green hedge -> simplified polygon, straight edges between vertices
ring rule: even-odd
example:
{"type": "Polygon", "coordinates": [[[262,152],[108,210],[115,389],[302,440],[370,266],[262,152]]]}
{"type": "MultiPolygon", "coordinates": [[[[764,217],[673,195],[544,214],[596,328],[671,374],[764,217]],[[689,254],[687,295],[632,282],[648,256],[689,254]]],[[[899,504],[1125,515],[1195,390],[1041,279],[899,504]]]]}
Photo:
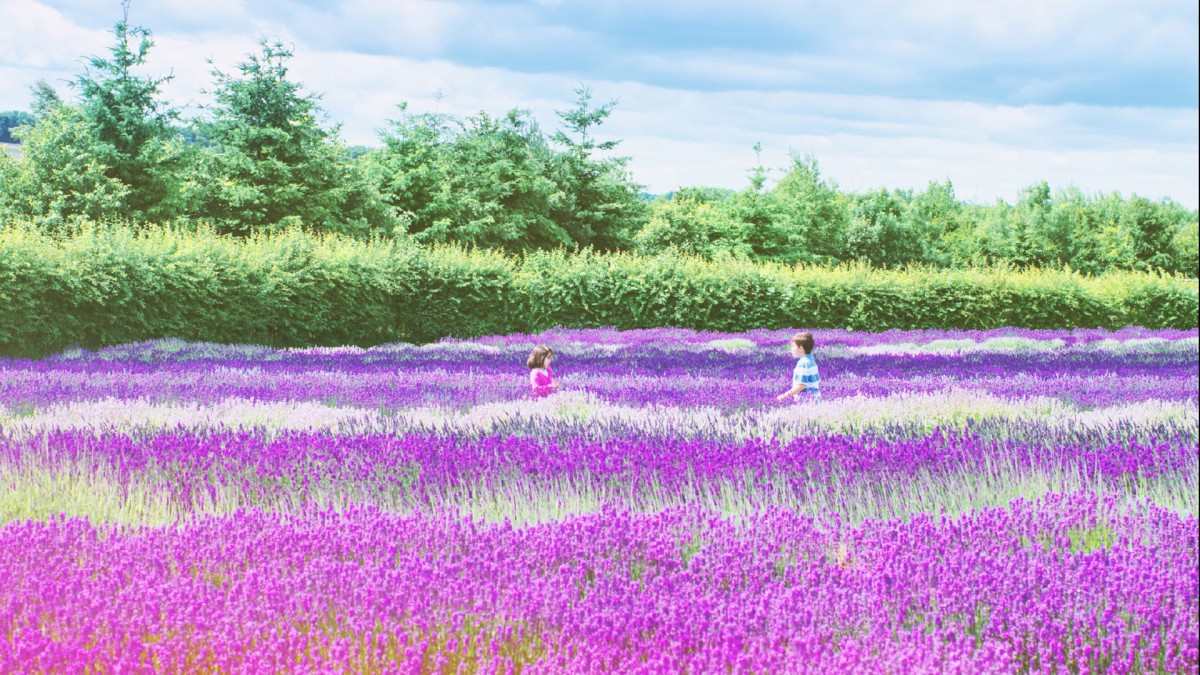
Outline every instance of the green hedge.
{"type": "Polygon", "coordinates": [[[563,326],[635,328],[670,326],[727,331],[782,327],[843,328],[862,330],[949,328],[1196,327],[1198,322],[1197,284],[1168,276],[1126,273],[1090,278],[1062,270],[926,270],[880,271],[858,266],[829,269],[761,265],[735,260],[716,262],[666,256],[536,253],[521,258],[452,248],[421,248],[398,241],[363,241],[293,232],[244,240],[164,228],[139,232],[119,226],[91,227],[65,238],[53,238],[20,224],[0,229],[0,355],[41,356],[75,343],[89,348],[166,336],[205,341],[293,346],[425,342],[449,335],[465,337],[563,326]]]}

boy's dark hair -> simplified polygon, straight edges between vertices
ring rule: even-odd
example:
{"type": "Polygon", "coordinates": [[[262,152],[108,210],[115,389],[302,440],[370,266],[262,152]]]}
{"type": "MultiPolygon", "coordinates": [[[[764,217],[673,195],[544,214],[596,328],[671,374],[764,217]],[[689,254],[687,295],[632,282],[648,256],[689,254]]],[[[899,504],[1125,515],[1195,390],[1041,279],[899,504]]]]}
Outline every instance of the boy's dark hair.
{"type": "Polygon", "coordinates": [[[809,332],[799,332],[792,336],[790,342],[793,344],[802,348],[805,354],[811,354],[814,347],[814,340],[813,335],[809,332]]]}
{"type": "Polygon", "coordinates": [[[532,351],[527,361],[528,368],[533,369],[545,367],[545,359],[549,356],[553,355],[553,350],[544,345],[536,345],[532,351]]]}

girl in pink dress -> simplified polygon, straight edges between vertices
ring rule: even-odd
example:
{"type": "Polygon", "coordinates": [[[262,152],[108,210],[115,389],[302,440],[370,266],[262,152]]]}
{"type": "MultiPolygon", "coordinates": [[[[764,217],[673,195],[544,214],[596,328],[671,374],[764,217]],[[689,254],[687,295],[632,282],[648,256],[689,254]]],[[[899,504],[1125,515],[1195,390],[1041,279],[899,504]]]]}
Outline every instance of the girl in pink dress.
{"type": "Polygon", "coordinates": [[[527,365],[530,370],[530,382],[532,390],[535,396],[543,397],[548,395],[557,389],[558,385],[555,381],[551,365],[554,354],[552,350],[544,345],[537,345],[532,351],[527,361],[527,365]]]}

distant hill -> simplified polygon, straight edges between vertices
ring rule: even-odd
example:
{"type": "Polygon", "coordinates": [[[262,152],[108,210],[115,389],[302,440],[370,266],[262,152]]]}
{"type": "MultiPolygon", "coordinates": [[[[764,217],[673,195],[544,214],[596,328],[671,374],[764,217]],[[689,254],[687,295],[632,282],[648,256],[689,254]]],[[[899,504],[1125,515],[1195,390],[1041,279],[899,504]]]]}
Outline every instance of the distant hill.
{"type": "Polygon", "coordinates": [[[19,144],[11,143],[0,143],[0,149],[17,158],[21,158],[22,154],[21,149],[19,144]]]}

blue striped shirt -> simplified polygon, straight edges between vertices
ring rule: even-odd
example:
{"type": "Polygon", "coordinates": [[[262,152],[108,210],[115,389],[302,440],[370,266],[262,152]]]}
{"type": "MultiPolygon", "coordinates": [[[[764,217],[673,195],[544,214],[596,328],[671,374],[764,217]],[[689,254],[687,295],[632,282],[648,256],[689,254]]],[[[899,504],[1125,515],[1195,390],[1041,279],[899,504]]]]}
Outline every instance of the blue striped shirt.
{"type": "Polygon", "coordinates": [[[811,397],[820,400],[820,378],[815,358],[809,353],[799,358],[794,369],[792,381],[793,387],[804,384],[805,388],[795,396],[796,400],[803,400],[803,397],[811,397]]]}

